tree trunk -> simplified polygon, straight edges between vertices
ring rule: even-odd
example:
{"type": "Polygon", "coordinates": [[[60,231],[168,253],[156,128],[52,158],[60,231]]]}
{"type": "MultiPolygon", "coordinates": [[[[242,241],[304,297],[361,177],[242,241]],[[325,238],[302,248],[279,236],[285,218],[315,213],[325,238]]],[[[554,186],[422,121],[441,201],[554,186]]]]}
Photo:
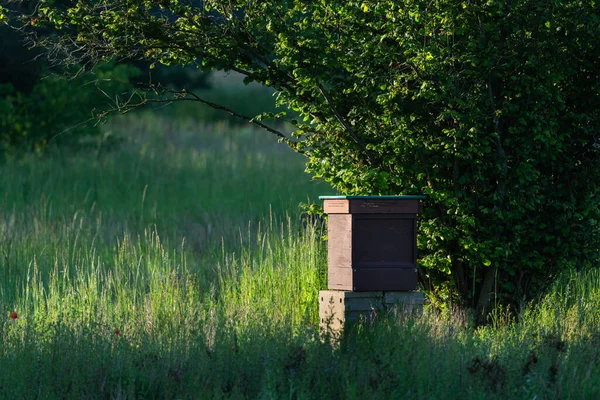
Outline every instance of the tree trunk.
{"type": "Polygon", "coordinates": [[[454,283],[460,297],[463,302],[467,299],[468,293],[468,287],[466,277],[463,266],[461,262],[452,257],[451,266],[451,272],[454,283]]]}
{"type": "Polygon", "coordinates": [[[492,297],[494,286],[495,279],[497,271],[497,268],[488,268],[485,274],[483,282],[481,283],[481,287],[478,301],[476,307],[475,311],[476,325],[485,325],[490,306],[490,301],[492,297]]]}

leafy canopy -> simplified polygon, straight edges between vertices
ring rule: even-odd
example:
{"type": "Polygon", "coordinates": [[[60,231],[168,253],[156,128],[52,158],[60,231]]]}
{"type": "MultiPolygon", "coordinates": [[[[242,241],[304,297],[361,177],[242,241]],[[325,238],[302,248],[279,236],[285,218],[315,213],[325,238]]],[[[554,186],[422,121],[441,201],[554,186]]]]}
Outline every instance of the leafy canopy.
{"type": "Polygon", "coordinates": [[[420,225],[421,275],[424,288],[440,301],[457,300],[476,309],[481,319],[488,312],[491,299],[513,305],[533,297],[565,267],[597,264],[600,235],[598,226],[600,137],[600,5],[594,0],[520,0],[246,1],[121,0],[108,2],[79,0],[66,8],[43,4],[34,23],[53,23],[63,33],[53,38],[50,55],[68,62],[91,62],[115,58],[143,59],[165,64],[195,64],[204,69],[233,70],[276,89],[278,103],[298,112],[293,136],[278,136],[308,157],[307,169],[345,194],[426,194],[428,198],[420,225]]]}

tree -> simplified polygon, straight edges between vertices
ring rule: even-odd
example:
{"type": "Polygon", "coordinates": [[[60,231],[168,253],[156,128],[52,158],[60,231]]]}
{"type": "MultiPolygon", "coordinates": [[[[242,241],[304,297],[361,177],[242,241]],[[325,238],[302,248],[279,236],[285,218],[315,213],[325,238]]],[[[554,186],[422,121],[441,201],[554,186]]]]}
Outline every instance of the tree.
{"type": "MultiPolygon", "coordinates": [[[[243,1],[125,0],[106,2],[80,0],[67,7],[41,6],[34,22],[55,24],[62,34],[37,43],[48,46],[52,57],[68,62],[93,64],[99,60],[131,58],[166,64],[197,64],[199,68],[233,70],[277,90],[277,102],[299,113],[292,136],[267,128],[294,149],[308,156],[307,171],[329,182],[342,194],[424,194],[428,196],[420,222],[421,280],[425,289],[444,300],[453,299],[474,309],[482,322],[493,300],[514,306],[537,295],[563,268],[592,266],[599,261],[600,69],[600,5],[594,0],[467,0],[299,1],[285,0],[243,1]]],[[[175,94],[181,98],[204,101],[183,90],[175,94]]],[[[261,120],[285,115],[264,115],[252,121],[267,127],[261,120]]]]}

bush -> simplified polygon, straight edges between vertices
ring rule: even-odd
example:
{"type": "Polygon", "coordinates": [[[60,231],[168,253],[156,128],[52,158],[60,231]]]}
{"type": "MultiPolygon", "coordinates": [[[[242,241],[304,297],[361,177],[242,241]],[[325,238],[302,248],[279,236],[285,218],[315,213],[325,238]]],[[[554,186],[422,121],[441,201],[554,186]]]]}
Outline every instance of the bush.
{"type": "Polygon", "coordinates": [[[34,51],[26,48],[23,44],[23,37],[18,34],[18,32],[6,26],[0,26],[0,84],[12,84],[16,90],[24,92],[30,92],[34,84],[38,81],[42,67],[40,59],[35,57],[39,56],[39,51],[34,51]]]}
{"type": "Polygon", "coordinates": [[[0,84],[0,155],[13,155],[21,151],[43,152],[49,145],[78,145],[82,136],[98,136],[101,132],[96,122],[98,115],[103,109],[110,108],[113,101],[109,94],[122,93],[132,88],[128,80],[138,72],[135,68],[124,65],[107,65],[96,68],[94,72],[78,78],[69,79],[61,76],[51,75],[39,80],[33,86],[29,93],[18,91],[12,83],[0,84]]]}

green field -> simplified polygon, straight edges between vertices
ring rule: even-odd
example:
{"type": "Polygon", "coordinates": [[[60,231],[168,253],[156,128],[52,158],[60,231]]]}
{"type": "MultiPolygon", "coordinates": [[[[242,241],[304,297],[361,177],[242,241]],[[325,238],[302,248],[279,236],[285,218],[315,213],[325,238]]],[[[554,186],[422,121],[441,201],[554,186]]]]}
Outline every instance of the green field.
{"type": "Polygon", "coordinates": [[[320,194],[333,194],[332,189],[304,173],[303,159],[265,132],[227,123],[205,124],[192,117],[145,113],[109,121],[104,132],[123,139],[116,147],[106,147],[103,142],[91,143],[84,151],[56,150],[44,158],[27,156],[0,166],[0,308],[1,312],[0,399],[268,398],[313,399],[337,398],[476,399],[600,399],[600,272],[567,273],[544,298],[518,312],[518,322],[510,310],[497,309],[490,326],[475,329],[467,312],[449,308],[441,311],[426,306],[422,319],[382,319],[373,325],[359,325],[336,344],[318,333],[317,291],[326,288],[326,243],[319,228],[301,221],[298,203],[316,202],[320,194]]]}

